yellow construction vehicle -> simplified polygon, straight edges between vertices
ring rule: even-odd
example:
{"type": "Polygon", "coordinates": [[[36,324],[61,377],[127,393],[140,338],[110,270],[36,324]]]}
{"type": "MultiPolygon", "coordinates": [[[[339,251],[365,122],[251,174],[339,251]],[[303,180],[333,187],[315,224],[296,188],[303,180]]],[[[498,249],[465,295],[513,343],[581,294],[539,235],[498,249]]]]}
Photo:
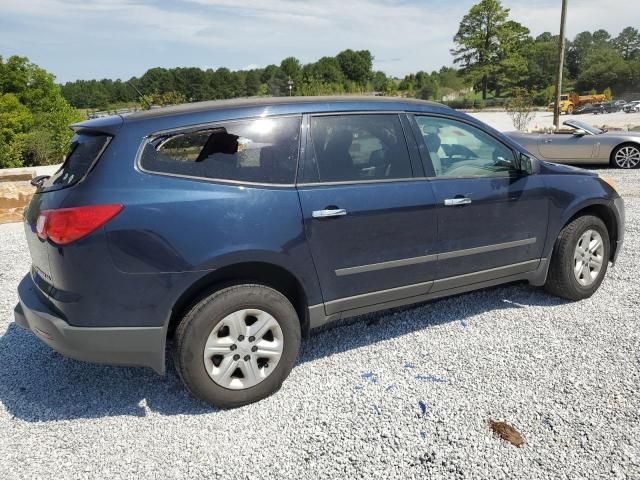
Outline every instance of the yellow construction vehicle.
{"type": "MultiPolygon", "coordinates": [[[[597,103],[606,101],[606,95],[604,94],[579,95],[574,93],[570,93],[568,94],[562,94],[560,98],[560,109],[561,113],[572,114],[575,108],[581,105],[592,103],[597,103]]],[[[554,111],[555,102],[549,103],[549,110],[554,111]]]]}

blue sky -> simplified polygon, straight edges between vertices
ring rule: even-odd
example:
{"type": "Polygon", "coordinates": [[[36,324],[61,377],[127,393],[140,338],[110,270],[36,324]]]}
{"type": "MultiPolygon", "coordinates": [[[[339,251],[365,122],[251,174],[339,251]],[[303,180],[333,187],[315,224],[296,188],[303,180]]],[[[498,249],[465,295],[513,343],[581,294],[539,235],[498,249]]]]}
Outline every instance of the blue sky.
{"type": "MultiPolygon", "coordinates": [[[[127,78],[140,75],[150,67],[196,66],[203,68],[227,67],[237,69],[268,65],[292,55],[307,63],[325,55],[334,55],[345,48],[368,49],[374,54],[374,67],[396,76],[419,70],[432,70],[453,62],[449,52],[459,21],[475,0],[202,0],[0,0],[0,55],[5,57],[15,54],[23,55],[55,74],[60,82],[83,78],[127,78]]],[[[569,2],[568,33],[570,37],[580,31],[604,28],[616,35],[624,26],[640,26],[640,6],[637,0],[581,0],[569,2]]],[[[533,34],[558,30],[560,0],[503,0],[503,4],[511,9],[512,17],[528,26],[533,34]]]]}

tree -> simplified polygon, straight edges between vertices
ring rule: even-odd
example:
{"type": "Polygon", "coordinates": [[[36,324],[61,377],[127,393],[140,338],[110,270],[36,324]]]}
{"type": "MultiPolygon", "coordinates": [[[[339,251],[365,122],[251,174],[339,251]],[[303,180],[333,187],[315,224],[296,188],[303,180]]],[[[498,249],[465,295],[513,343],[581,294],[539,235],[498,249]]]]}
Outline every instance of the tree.
{"type": "Polygon", "coordinates": [[[80,120],[81,116],[64,98],[52,74],[31,63],[24,57],[12,56],[5,63],[0,56],[0,167],[24,165],[32,157],[39,163],[59,163],[67,152],[72,132],[67,126],[80,120]]]}
{"type": "Polygon", "coordinates": [[[612,41],[615,47],[622,55],[625,60],[630,60],[637,57],[640,53],[640,34],[638,30],[632,27],[627,27],[612,41]]]}
{"type": "Polygon", "coordinates": [[[557,63],[558,36],[553,36],[548,31],[539,36],[527,46],[525,55],[528,60],[527,66],[528,74],[525,83],[527,87],[532,90],[541,90],[553,84],[554,80],[557,63]]]}
{"type": "Polygon", "coordinates": [[[281,70],[296,83],[301,79],[302,71],[302,67],[300,62],[297,58],[293,57],[289,57],[282,60],[280,67],[281,70]]]}
{"type": "Polygon", "coordinates": [[[373,57],[368,50],[356,51],[348,49],[339,53],[336,58],[341,70],[346,78],[346,79],[356,83],[356,84],[363,85],[372,78],[372,69],[373,57]]]}
{"type": "Polygon", "coordinates": [[[247,96],[254,96],[258,95],[261,83],[260,80],[260,74],[258,70],[250,70],[247,74],[245,79],[245,83],[246,91],[247,96]]]}
{"type": "Polygon", "coordinates": [[[161,106],[181,104],[186,102],[186,98],[182,93],[174,91],[169,91],[171,92],[157,93],[152,95],[150,100],[152,104],[161,106]]]}
{"type": "MultiPolygon", "coordinates": [[[[457,69],[450,67],[443,66],[437,73],[438,82],[443,89],[449,89],[452,91],[460,91],[467,87],[463,78],[457,69]]],[[[434,75],[432,72],[432,76],[434,75]]]]}
{"type": "Polygon", "coordinates": [[[593,35],[587,30],[576,35],[573,41],[569,43],[567,53],[567,63],[571,78],[576,78],[581,72],[584,65],[584,61],[586,57],[593,49],[593,35]]]}
{"type": "Polygon", "coordinates": [[[526,80],[528,69],[528,62],[525,56],[525,46],[530,42],[529,29],[518,23],[510,20],[505,22],[498,30],[499,51],[497,55],[498,59],[498,63],[495,74],[494,83],[494,87],[496,91],[496,96],[500,96],[500,92],[503,87],[510,88],[515,86],[526,80]]]}
{"type": "Polygon", "coordinates": [[[593,32],[592,36],[594,48],[602,48],[611,46],[611,36],[605,29],[600,29],[593,32]]]}
{"type": "Polygon", "coordinates": [[[325,57],[320,58],[316,63],[306,65],[303,70],[307,78],[315,78],[322,82],[330,84],[343,82],[345,78],[338,61],[335,57],[325,57]]]}
{"type": "Polygon", "coordinates": [[[624,89],[631,75],[630,66],[624,60],[620,52],[612,48],[601,48],[594,51],[586,57],[584,67],[576,80],[576,87],[580,90],[588,90],[592,88],[597,91],[601,91],[608,87],[612,88],[616,92],[624,89]]]}
{"type": "Polygon", "coordinates": [[[522,39],[529,32],[526,28],[516,22],[508,20],[509,9],[503,7],[500,0],[481,0],[479,4],[474,5],[463,18],[454,39],[456,46],[451,52],[454,56],[454,63],[462,65],[464,75],[482,90],[482,99],[486,99],[491,80],[503,80],[510,70],[515,70],[520,74],[522,70],[522,63],[520,59],[514,58],[514,54],[520,50],[522,39]],[[496,77],[502,72],[504,74],[501,79],[496,77]]]}
{"type": "Polygon", "coordinates": [[[416,86],[417,98],[425,100],[439,100],[441,95],[440,94],[440,87],[437,81],[433,76],[428,74],[424,72],[419,72],[416,76],[416,86]]]}
{"type": "Polygon", "coordinates": [[[22,155],[24,148],[24,144],[26,135],[33,123],[33,118],[27,107],[22,104],[17,96],[13,93],[0,94],[0,168],[18,167],[22,165],[22,155]]]}
{"type": "MultiPolygon", "coordinates": [[[[376,71],[373,76],[372,81],[372,87],[375,92],[384,92],[387,85],[387,81],[390,80],[384,72],[380,71],[376,71]]],[[[395,82],[394,83],[395,86],[395,82]]]]}

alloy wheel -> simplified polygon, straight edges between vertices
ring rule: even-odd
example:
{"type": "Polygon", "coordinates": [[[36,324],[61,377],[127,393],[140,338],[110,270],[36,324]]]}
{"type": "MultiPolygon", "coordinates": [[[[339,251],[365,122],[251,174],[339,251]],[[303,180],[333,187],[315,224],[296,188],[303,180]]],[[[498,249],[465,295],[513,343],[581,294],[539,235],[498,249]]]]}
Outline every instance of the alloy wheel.
{"type": "Polygon", "coordinates": [[[614,160],[617,166],[624,169],[629,169],[636,168],[640,163],[640,148],[631,145],[627,145],[622,147],[618,149],[615,155],[614,160]]]}

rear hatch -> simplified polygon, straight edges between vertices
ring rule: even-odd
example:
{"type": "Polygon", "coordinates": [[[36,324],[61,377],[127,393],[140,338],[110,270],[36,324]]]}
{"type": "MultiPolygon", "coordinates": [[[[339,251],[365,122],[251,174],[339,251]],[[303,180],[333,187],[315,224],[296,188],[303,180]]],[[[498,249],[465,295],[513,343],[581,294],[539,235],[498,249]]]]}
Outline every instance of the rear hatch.
{"type": "MultiPolygon", "coordinates": [[[[49,177],[43,178],[38,182],[37,189],[24,214],[25,228],[25,233],[32,261],[32,276],[35,282],[45,294],[49,295],[55,284],[49,261],[49,249],[58,247],[51,244],[48,240],[40,238],[38,230],[42,231],[44,218],[42,213],[51,210],[62,208],[70,188],[79,184],[89,175],[108,146],[112,138],[112,132],[89,128],[93,122],[85,122],[74,126],[75,134],[72,140],[70,148],[65,160],[59,170],[49,177]]],[[[115,126],[119,126],[122,122],[121,117],[113,117],[115,126]]]]}

